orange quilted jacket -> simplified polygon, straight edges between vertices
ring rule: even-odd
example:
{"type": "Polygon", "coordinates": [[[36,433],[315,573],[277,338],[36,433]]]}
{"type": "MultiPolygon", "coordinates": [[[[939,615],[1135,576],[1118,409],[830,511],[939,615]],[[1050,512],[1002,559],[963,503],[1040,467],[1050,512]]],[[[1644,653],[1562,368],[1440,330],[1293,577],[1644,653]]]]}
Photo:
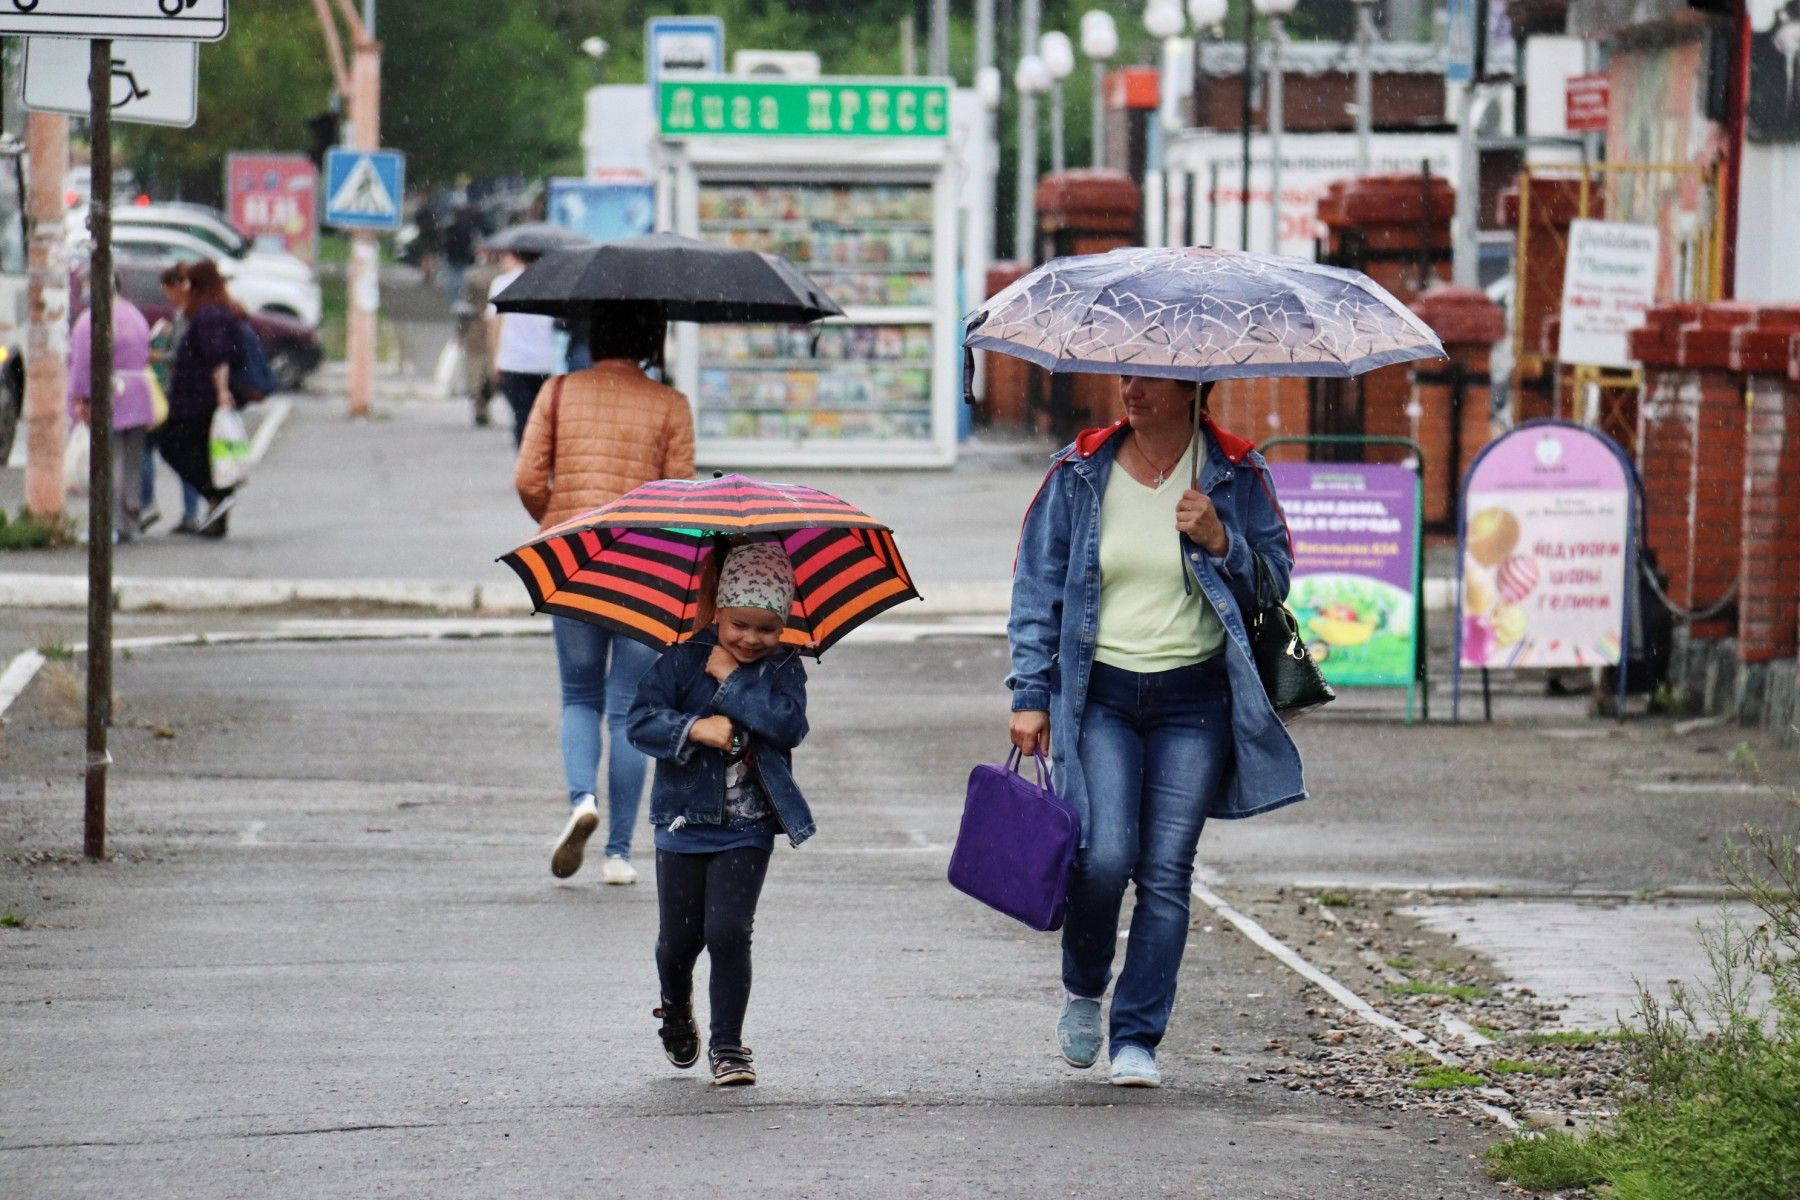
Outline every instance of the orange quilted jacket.
{"type": "Polygon", "coordinates": [[[527,423],[516,466],[515,485],[524,507],[543,529],[601,505],[646,482],[664,478],[692,479],[694,467],[694,429],[688,401],[680,392],[648,379],[635,365],[624,360],[604,360],[590,368],[561,377],[561,397],[552,403],[558,379],[550,379],[538,393],[527,423]]]}

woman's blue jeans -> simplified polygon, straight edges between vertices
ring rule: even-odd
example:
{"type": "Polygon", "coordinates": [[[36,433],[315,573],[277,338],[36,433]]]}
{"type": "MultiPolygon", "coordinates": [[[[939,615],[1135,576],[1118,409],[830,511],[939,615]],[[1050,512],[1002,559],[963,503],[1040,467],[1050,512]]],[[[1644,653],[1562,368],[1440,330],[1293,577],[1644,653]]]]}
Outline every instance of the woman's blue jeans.
{"type": "Polygon", "coordinates": [[[1123,894],[1128,881],[1136,881],[1135,905],[1110,1015],[1110,1048],[1114,1056],[1128,1043],[1155,1052],[1168,1023],[1189,928],[1190,890],[1196,849],[1206,813],[1226,777],[1232,754],[1229,683],[1222,656],[1203,663],[1160,673],[1142,674],[1094,663],[1080,732],[1080,760],[1088,792],[1089,828],[1073,874],[1063,933],[1063,979],[1069,994],[1099,999],[1110,982],[1123,894]]]}
{"type": "Polygon", "coordinates": [[[553,616],[553,631],[561,685],[561,749],[571,804],[584,794],[595,793],[602,752],[601,722],[607,726],[608,802],[609,822],[605,854],[629,858],[632,835],[639,812],[647,770],[647,758],[628,743],[627,718],[642,676],[658,655],[654,649],[621,634],[568,617],[553,616]]]}

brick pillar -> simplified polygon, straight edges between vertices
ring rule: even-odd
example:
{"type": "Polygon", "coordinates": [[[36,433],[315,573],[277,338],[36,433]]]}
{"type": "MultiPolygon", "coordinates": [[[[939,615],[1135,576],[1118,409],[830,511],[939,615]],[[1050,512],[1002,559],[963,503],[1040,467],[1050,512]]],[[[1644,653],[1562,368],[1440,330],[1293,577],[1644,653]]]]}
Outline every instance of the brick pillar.
{"type": "MultiPolygon", "coordinates": [[[[1704,306],[1697,321],[1682,328],[1676,338],[1680,364],[1690,372],[1679,396],[1680,414],[1690,428],[1692,452],[1688,464],[1687,556],[1689,569],[1685,593],[1671,593],[1676,602],[1689,609],[1707,609],[1723,599],[1738,579],[1743,511],[1745,413],[1741,379],[1730,367],[1733,331],[1753,321],[1758,311],[1751,305],[1721,301],[1704,306]]],[[[1731,637],[1736,629],[1735,615],[1728,610],[1723,616],[1689,623],[1689,637],[1699,640],[1731,637]]]]}
{"type": "MultiPolygon", "coordinates": [[[[1043,375],[1023,360],[1010,355],[982,350],[984,361],[984,385],[976,417],[995,427],[1022,429],[1027,426],[1029,407],[1029,390],[1043,375]]],[[[1030,264],[1016,261],[997,261],[989,265],[985,278],[986,297],[991,297],[1030,271],[1030,264]]]]}
{"type": "Polygon", "coordinates": [[[1580,181],[1575,178],[1535,178],[1530,181],[1529,203],[1522,206],[1517,184],[1503,191],[1499,199],[1500,223],[1518,228],[1522,213],[1526,217],[1524,263],[1515,263],[1515,316],[1523,333],[1521,352],[1515,361],[1513,384],[1516,420],[1522,421],[1553,415],[1558,353],[1557,328],[1553,321],[1560,312],[1570,222],[1584,215],[1595,218],[1604,217],[1603,188],[1589,189],[1586,214],[1582,210],[1580,181]]]}
{"type": "MultiPolygon", "coordinates": [[[[1408,173],[1368,176],[1334,182],[1319,203],[1318,218],[1327,228],[1324,261],[1361,270],[1408,305],[1432,284],[1449,278],[1450,270],[1450,222],[1455,210],[1455,191],[1447,179],[1408,173]]],[[[1315,433],[1358,432],[1373,436],[1412,436],[1412,376],[1407,366],[1399,365],[1376,370],[1349,384],[1314,384],[1321,395],[1336,386],[1339,405],[1351,407],[1360,393],[1360,429],[1318,428],[1315,433]]],[[[1366,456],[1369,461],[1400,461],[1405,452],[1371,449],[1366,456]]]]}
{"type": "Polygon", "coordinates": [[[1417,439],[1424,450],[1424,518],[1428,527],[1448,528],[1453,524],[1460,479],[1475,455],[1493,436],[1491,382],[1488,375],[1492,345],[1505,336],[1506,324],[1502,310],[1479,289],[1438,283],[1412,302],[1413,312],[1440,336],[1450,359],[1412,365],[1411,372],[1419,411],[1417,439]]]}
{"type": "MultiPolygon", "coordinates": [[[[1046,245],[1050,257],[1095,254],[1138,243],[1143,200],[1137,184],[1123,172],[1108,170],[1071,170],[1044,176],[1034,196],[1039,222],[1040,245],[1046,245]]],[[[1045,405],[1031,415],[1033,427],[1062,434],[1113,421],[1124,415],[1116,376],[1087,374],[1043,375],[1040,384],[1045,405]]]]}
{"type": "Polygon", "coordinates": [[[1694,434],[1680,399],[1691,385],[1690,374],[1680,364],[1678,337],[1682,326],[1698,319],[1701,304],[1659,304],[1648,311],[1645,324],[1629,335],[1629,355],[1643,366],[1644,380],[1639,405],[1637,461],[1645,492],[1646,549],[1653,553],[1656,565],[1668,578],[1669,596],[1679,598],[1688,589],[1688,496],[1694,434]]]}
{"type": "Polygon", "coordinates": [[[1800,606],[1800,385],[1789,377],[1790,346],[1800,331],[1800,307],[1765,307],[1758,312],[1752,325],[1738,329],[1732,336],[1731,367],[1745,378],[1746,430],[1737,658],[1745,664],[1795,657],[1800,606]]]}

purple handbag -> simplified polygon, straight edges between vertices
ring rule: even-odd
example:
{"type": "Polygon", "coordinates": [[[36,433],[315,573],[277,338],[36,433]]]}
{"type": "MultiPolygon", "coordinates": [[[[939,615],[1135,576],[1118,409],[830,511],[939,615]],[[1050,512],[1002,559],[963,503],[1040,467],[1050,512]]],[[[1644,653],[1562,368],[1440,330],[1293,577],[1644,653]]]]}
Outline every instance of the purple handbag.
{"type": "Polygon", "coordinates": [[[1033,784],[1019,773],[1020,752],[1015,748],[1005,765],[977,765],[970,774],[963,816],[948,871],[948,881],[960,891],[1040,932],[1060,929],[1079,838],[1079,817],[1073,807],[1053,791],[1043,754],[1036,754],[1038,783],[1033,784]]]}

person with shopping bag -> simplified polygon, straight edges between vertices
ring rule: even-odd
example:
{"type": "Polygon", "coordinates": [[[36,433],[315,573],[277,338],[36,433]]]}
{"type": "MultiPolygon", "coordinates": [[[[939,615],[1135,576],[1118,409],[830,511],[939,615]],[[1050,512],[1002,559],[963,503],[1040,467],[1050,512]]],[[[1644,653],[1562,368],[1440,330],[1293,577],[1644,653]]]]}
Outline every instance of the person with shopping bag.
{"type": "MultiPolygon", "coordinates": [[[[115,539],[122,543],[135,542],[142,533],[141,480],[147,435],[155,422],[154,388],[149,369],[149,325],[143,313],[121,293],[116,280],[113,314],[113,367],[114,393],[111,436],[115,539]]],[[[67,393],[74,438],[91,437],[91,403],[91,308],[82,312],[71,330],[67,393]]]]}
{"type": "Polygon", "coordinates": [[[241,479],[224,480],[214,477],[214,442],[242,445],[243,426],[231,388],[231,370],[239,355],[239,326],[244,319],[243,311],[233,300],[215,263],[203,259],[187,267],[186,329],[176,347],[168,397],[170,414],[158,435],[160,453],[174,472],[201,495],[207,506],[196,531],[203,537],[222,538],[227,534],[227,515],[236,500],[236,489],[241,479]]]}

